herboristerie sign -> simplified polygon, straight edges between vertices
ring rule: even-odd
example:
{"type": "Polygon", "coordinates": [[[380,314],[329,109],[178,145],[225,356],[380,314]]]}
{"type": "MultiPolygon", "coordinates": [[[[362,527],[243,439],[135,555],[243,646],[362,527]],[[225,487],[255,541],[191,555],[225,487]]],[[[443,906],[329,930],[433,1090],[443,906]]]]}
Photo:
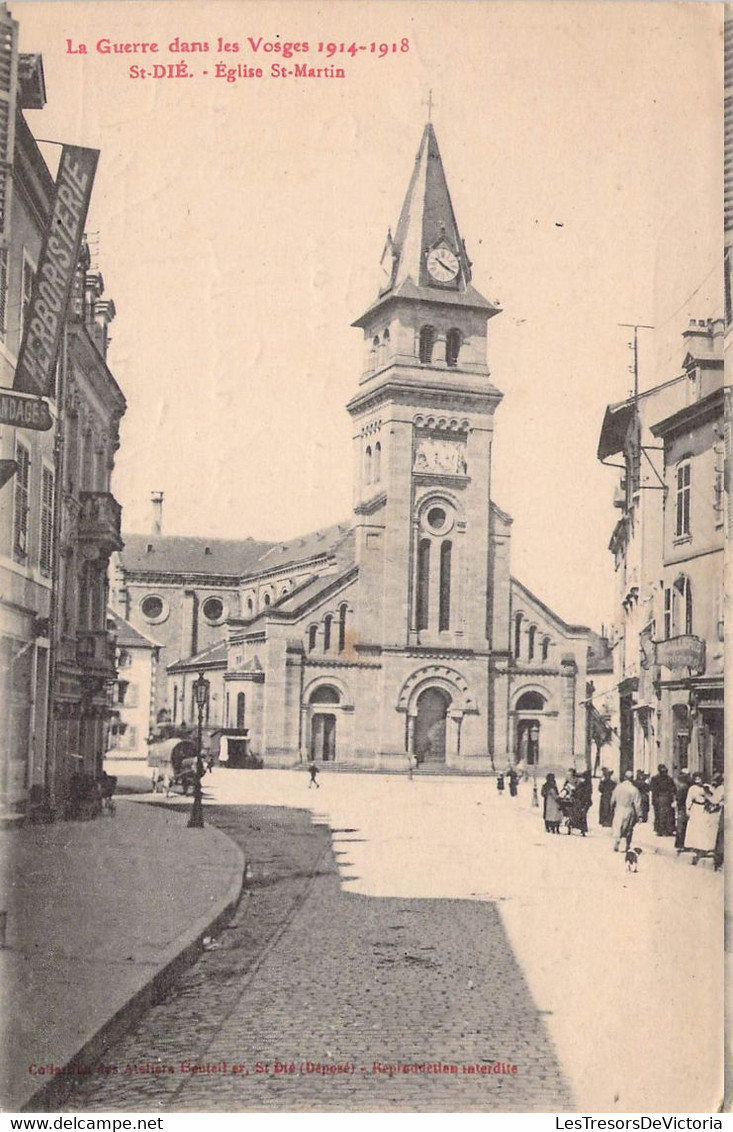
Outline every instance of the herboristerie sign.
{"type": "Polygon", "coordinates": [[[51,396],[54,385],[54,372],[73,279],[77,264],[99,154],[98,150],[64,145],[57,175],[55,198],[34,282],[15,374],[14,390],[42,396],[51,396]]]}

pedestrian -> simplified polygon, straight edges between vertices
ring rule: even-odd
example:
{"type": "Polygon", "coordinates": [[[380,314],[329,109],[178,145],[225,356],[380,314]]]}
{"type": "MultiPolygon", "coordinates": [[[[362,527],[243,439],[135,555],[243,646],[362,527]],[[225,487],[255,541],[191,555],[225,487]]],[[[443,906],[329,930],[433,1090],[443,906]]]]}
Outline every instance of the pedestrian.
{"type": "Polygon", "coordinates": [[[650,781],[651,796],[654,813],[654,831],[657,836],[673,836],[675,832],[675,824],[674,805],[676,794],[676,787],[673,779],[664,764],[659,764],[657,773],[650,781]]]}
{"type": "Polygon", "coordinates": [[[600,799],[599,806],[599,825],[603,827],[612,827],[612,819],[611,796],[617,784],[613,776],[613,771],[605,767],[602,770],[602,778],[598,785],[598,790],[600,799]]]}
{"type": "Polygon", "coordinates": [[[546,831],[553,834],[558,834],[563,816],[559,793],[554,773],[548,773],[541,789],[541,793],[544,800],[543,805],[543,817],[546,831]]]}
{"type": "Polygon", "coordinates": [[[510,796],[517,797],[519,776],[514,768],[510,767],[507,774],[509,785],[509,790],[510,796]]]}
{"type": "Polygon", "coordinates": [[[613,823],[614,851],[618,851],[622,839],[624,839],[626,850],[630,850],[633,834],[633,829],[641,814],[641,796],[633,781],[633,772],[630,770],[625,772],[623,781],[616,786],[611,797],[611,804],[613,815],[613,823]]]}
{"type": "Polygon", "coordinates": [[[568,834],[571,834],[573,829],[577,829],[584,838],[588,832],[587,815],[592,803],[592,784],[588,773],[584,772],[574,778],[574,788],[569,796],[567,812],[568,824],[568,834]]]}
{"type": "Polygon", "coordinates": [[[497,776],[497,789],[500,796],[503,795],[504,789],[504,776],[501,772],[497,776]]]}
{"type": "Polygon", "coordinates": [[[649,797],[650,789],[650,785],[647,780],[647,776],[643,770],[638,769],[634,780],[634,784],[639,792],[641,799],[641,811],[640,822],[646,823],[648,820],[650,805],[649,797]]]}
{"type": "Polygon", "coordinates": [[[309,786],[309,790],[314,784],[318,790],[319,786],[317,781],[317,777],[319,773],[318,766],[314,763],[316,762],[312,760],[308,768],[310,777],[309,786]]]}
{"type": "Polygon", "coordinates": [[[685,769],[679,772],[676,787],[676,814],[675,847],[678,853],[684,852],[685,837],[688,819],[686,804],[688,794],[692,781],[689,771],[685,769]]]}
{"type": "Polygon", "coordinates": [[[688,792],[686,804],[688,822],[685,837],[685,848],[693,851],[692,865],[696,865],[701,856],[715,855],[722,812],[723,797],[722,776],[716,775],[719,780],[715,785],[705,785],[699,772],[694,774],[692,784],[688,792]]]}

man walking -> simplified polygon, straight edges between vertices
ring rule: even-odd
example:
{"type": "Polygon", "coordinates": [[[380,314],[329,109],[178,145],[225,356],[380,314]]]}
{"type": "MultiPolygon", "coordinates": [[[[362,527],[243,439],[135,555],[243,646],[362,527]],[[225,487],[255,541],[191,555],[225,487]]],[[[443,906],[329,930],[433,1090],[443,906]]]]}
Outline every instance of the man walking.
{"type": "Polygon", "coordinates": [[[623,780],[615,787],[611,799],[611,806],[613,814],[613,823],[614,851],[618,851],[621,839],[625,840],[626,850],[630,850],[634,827],[641,815],[641,796],[633,781],[633,771],[626,771],[623,780]]]}
{"type": "Polygon", "coordinates": [[[309,790],[314,784],[318,790],[319,786],[317,781],[317,777],[319,773],[318,767],[316,765],[314,761],[312,761],[308,768],[310,776],[309,787],[309,790]]]}

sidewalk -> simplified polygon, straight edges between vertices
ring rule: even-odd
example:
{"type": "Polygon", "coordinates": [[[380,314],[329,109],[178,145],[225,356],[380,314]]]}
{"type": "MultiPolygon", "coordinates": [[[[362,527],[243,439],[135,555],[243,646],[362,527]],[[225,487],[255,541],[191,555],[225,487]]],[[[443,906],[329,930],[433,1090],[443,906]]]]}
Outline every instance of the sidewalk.
{"type": "Polygon", "coordinates": [[[64,822],[0,832],[0,851],[3,869],[0,881],[0,910],[8,911],[6,947],[0,951],[0,1047],[5,1054],[0,1081],[0,1103],[5,1111],[44,1111],[52,1089],[58,1106],[66,1065],[83,1070],[135,1021],[176,972],[199,953],[202,939],[232,912],[241,894],[245,864],[242,850],[211,825],[202,830],[187,829],[188,811],[170,811],[129,800],[118,800],[116,814],[87,822],[64,822]]]}

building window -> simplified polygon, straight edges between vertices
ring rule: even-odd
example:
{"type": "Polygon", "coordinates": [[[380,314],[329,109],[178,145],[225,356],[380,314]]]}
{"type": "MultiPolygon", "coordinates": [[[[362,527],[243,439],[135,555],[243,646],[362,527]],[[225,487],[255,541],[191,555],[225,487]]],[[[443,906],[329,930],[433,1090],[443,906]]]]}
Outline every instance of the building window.
{"type": "Polygon", "coordinates": [[[35,269],[27,255],[24,254],[22,266],[21,291],[21,307],[20,336],[22,340],[25,329],[32,293],[35,274],[35,269]]]}
{"type": "Polygon", "coordinates": [[[545,663],[548,659],[550,643],[550,639],[547,637],[545,637],[542,642],[541,655],[542,661],[545,663]]]}
{"type": "Polygon", "coordinates": [[[346,638],[346,627],[347,605],[342,603],[339,610],[338,650],[339,652],[343,652],[345,648],[346,638]]]}
{"type": "Polygon", "coordinates": [[[254,605],[251,597],[247,599],[247,610],[250,615],[253,613],[254,605]]]}
{"type": "Polygon", "coordinates": [[[317,640],[317,625],[313,625],[309,627],[308,634],[308,648],[309,652],[313,652],[316,648],[317,640]]]}
{"type": "Polygon", "coordinates": [[[516,659],[520,659],[521,641],[521,635],[523,616],[521,612],[519,612],[515,615],[514,626],[514,655],[516,659]]]}
{"type": "Polygon", "coordinates": [[[142,601],[140,607],[143,615],[149,622],[159,622],[165,619],[167,615],[167,607],[162,598],[157,595],[148,595],[142,601]]]}
{"type": "Polygon", "coordinates": [[[416,626],[418,631],[427,629],[429,622],[429,587],[430,565],[430,554],[431,544],[429,539],[420,539],[418,549],[418,576],[417,581],[416,626]]]}
{"type": "Polygon", "coordinates": [[[118,654],[117,663],[117,668],[123,668],[130,667],[132,662],[132,657],[130,652],[124,649],[120,649],[118,654]]]}
{"type": "Polygon", "coordinates": [[[237,694],[236,713],[236,727],[240,730],[245,728],[245,708],[246,708],[245,693],[241,692],[237,694]]]}
{"type": "Polygon", "coordinates": [[[326,652],[330,650],[331,644],[331,635],[332,617],[329,613],[324,619],[324,642],[323,647],[326,652]]]}
{"type": "Polygon", "coordinates": [[[691,461],[686,461],[678,466],[676,473],[676,504],[675,537],[682,537],[690,534],[690,509],[691,487],[691,461]]]}
{"type": "Polygon", "coordinates": [[[221,599],[214,597],[210,597],[205,600],[202,607],[204,616],[209,623],[214,624],[222,622],[224,614],[224,606],[221,599]]]}
{"type": "Polygon", "coordinates": [[[172,721],[174,724],[177,720],[178,702],[179,691],[177,685],[174,685],[173,690],[173,706],[172,721]]]}
{"type": "Polygon", "coordinates": [[[3,248],[0,252],[0,337],[5,338],[7,331],[7,304],[8,282],[8,250],[3,248]]]}
{"type": "Polygon", "coordinates": [[[264,594],[264,603],[265,607],[269,607],[271,603],[271,597],[269,593],[264,594]]]}
{"type": "Polygon", "coordinates": [[[690,580],[686,575],[681,574],[675,581],[671,596],[672,606],[672,631],[675,636],[682,634],[693,635],[693,611],[692,594],[690,580]]]}
{"type": "Polygon", "coordinates": [[[445,541],[441,544],[440,555],[440,576],[439,599],[439,631],[447,631],[450,627],[451,570],[452,546],[450,541],[445,541]]]}
{"type": "Polygon", "coordinates": [[[18,470],[14,479],[14,517],[13,558],[19,562],[26,562],[28,553],[29,522],[30,478],[30,451],[19,440],[16,444],[16,459],[18,466],[18,470]]]}
{"type": "Polygon", "coordinates": [[[372,450],[370,445],[367,445],[365,452],[364,463],[364,479],[366,484],[370,484],[372,481],[372,450]]]}
{"type": "Polygon", "coordinates": [[[530,661],[534,660],[535,648],[536,628],[533,624],[528,631],[528,660],[530,661]]]}
{"type": "Polygon", "coordinates": [[[44,467],[42,471],[41,508],[39,566],[41,574],[46,577],[50,577],[52,572],[53,538],[54,492],[54,476],[51,470],[44,467]]]}
{"type": "Polygon", "coordinates": [[[378,441],[375,445],[373,456],[373,482],[379,483],[381,478],[381,443],[378,441]]]}
{"type": "Polygon", "coordinates": [[[669,639],[672,634],[672,594],[670,589],[666,588],[664,592],[664,639],[669,639]]]}
{"type": "Polygon", "coordinates": [[[429,364],[432,360],[432,356],[435,340],[435,329],[431,326],[426,326],[420,329],[419,342],[419,359],[422,364],[429,364]]]}
{"type": "Polygon", "coordinates": [[[457,329],[453,328],[448,331],[446,338],[446,362],[449,367],[456,367],[461,346],[461,332],[457,329]]]}

